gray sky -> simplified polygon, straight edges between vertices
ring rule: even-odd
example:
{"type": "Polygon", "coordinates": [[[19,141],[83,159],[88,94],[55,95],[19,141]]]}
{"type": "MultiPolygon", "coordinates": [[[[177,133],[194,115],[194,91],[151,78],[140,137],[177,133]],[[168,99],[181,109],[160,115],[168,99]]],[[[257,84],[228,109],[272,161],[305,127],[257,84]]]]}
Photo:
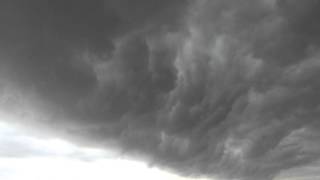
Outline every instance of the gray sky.
{"type": "MultiPolygon", "coordinates": [[[[183,176],[218,177],[222,179],[257,180],[271,180],[281,176],[291,179],[308,176],[313,177],[317,174],[310,169],[319,167],[320,147],[319,133],[320,101],[320,85],[318,79],[320,71],[319,34],[320,30],[319,15],[320,1],[312,0],[121,0],[2,0],[0,6],[0,110],[6,116],[0,120],[23,127],[39,134],[41,138],[55,136],[80,145],[113,151],[183,176]],[[290,173],[292,169],[299,173],[290,173]]],[[[0,147],[0,155],[6,157],[24,157],[37,151],[45,156],[53,155],[29,145],[12,136],[4,135],[0,147]]]]}

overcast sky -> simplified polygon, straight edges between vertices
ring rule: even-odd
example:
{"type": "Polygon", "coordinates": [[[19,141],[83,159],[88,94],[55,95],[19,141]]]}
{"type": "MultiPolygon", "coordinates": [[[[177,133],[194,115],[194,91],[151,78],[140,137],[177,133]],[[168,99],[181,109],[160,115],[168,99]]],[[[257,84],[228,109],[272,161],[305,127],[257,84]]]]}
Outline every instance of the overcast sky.
{"type": "Polygon", "coordinates": [[[115,179],[138,179],[133,176],[126,176],[135,168],[156,178],[158,172],[169,178],[207,178],[216,180],[282,180],[319,179],[320,157],[320,61],[320,1],[315,0],[29,0],[0,0],[0,120],[2,124],[0,131],[0,168],[6,169],[1,179],[21,179],[22,170],[32,179],[38,178],[33,169],[43,168],[39,176],[43,179],[53,173],[67,175],[56,179],[82,177],[89,180],[106,177],[111,170],[115,179]]]}

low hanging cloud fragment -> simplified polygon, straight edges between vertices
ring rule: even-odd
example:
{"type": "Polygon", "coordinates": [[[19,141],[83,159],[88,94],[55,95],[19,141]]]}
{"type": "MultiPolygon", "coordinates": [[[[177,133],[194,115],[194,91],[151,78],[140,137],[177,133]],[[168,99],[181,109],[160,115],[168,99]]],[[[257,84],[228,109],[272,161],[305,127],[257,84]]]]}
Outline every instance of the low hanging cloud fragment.
{"type": "Polygon", "coordinates": [[[185,175],[204,176],[218,176],[229,178],[269,180],[285,170],[309,164],[319,159],[319,147],[320,87],[318,79],[320,68],[318,9],[320,2],[313,0],[239,0],[155,1],[140,0],[136,1],[122,0],[67,1],[33,0],[28,2],[20,1],[1,1],[1,20],[0,105],[3,112],[16,115],[19,123],[51,130],[81,142],[116,149],[129,154],[142,157],[150,163],[185,175]]]}

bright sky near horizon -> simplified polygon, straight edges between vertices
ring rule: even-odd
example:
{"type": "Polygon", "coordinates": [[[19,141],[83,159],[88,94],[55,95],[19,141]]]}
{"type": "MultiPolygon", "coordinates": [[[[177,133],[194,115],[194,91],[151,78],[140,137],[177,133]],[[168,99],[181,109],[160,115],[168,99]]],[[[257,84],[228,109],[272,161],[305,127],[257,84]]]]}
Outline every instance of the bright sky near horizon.
{"type": "Polygon", "coordinates": [[[116,157],[111,153],[104,150],[82,147],[73,144],[61,139],[55,138],[43,139],[32,135],[7,123],[0,122],[0,179],[3,180],[74,180],[89,180],[87,179],[98,180],[114,179],[121,180],[133,179],[146,180],[191,180],[194,178],[185,178],[153,167],[149,167],[146,163],[125,159],[120,157],[116,157]]]}
{"type": "MultiPolygon", "coordinates": [[[[204,178],[194,178],[182,177],[155,167],[149,167],[146,163],[122,158],[111,152],[104,150],[79,146],[62,139],[54,138],[42,138],[33,135],[22,129],[4,122],[0,121],[0,179],[3,180],[79,180],[86,180],[90,179],[97,180],[115,179],[120,180],[136,179],[143,180],[208,180],[204,178]]],[[[319,176],[309,176],[298,174],[293,171],[289,172],[278,177],[276,180],[314,180],[319,178],[319,176]]],[[[310,174],[315,174],[318,167],[313,167],[304,170],[310,174]]],[[[211,178],[210,180],[218,180],[218,178],[211,178]]]]}

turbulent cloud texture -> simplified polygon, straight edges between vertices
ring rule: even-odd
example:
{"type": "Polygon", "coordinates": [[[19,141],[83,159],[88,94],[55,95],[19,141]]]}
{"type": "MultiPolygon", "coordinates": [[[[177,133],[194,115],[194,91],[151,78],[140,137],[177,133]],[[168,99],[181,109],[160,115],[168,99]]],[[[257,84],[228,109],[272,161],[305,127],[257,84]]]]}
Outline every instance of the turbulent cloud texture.
{"type": "Polygon", "coordinates": [[[80,141],[118,150],[143,158],[150,163],[187,175],[217,176],[250,180],[270,180],[284,170],[315,162],[320,156],[319,128],[320,106],[320,82],[317,78],[320,74],[320,34],[319,11],[320,1],[312,0],[163,0],[90,0],[49,0],[13,1],[5,0],[1,2],[0,59],[0,105],[3,112],[16,115],[19,123],[58,132],[80,141]]]}

